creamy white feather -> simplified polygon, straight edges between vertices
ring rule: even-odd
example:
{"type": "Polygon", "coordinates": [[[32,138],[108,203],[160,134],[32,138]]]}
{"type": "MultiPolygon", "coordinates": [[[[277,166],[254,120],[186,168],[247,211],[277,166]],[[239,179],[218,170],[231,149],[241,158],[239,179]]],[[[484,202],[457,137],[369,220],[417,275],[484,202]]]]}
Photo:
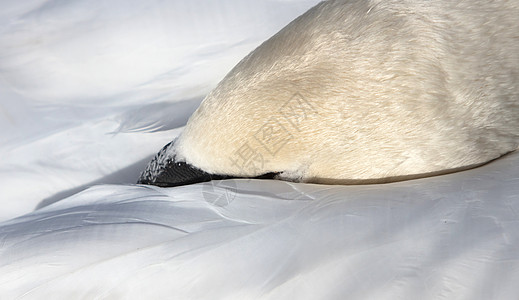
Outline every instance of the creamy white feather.
{"type": "Polygon", "coordinates": [[[243,59],[206,98],[190,119],[176,146],[175,152],[187,162],[209,173],[239,176],[255,176],[270,172],[280,172],[280,178],[298,181],[333,183],[382,182],[439,174],[483,164],[517,148],[519,131],[519,1],[371,1],[343,0],[322,2],[295,20],[243,59]]]}

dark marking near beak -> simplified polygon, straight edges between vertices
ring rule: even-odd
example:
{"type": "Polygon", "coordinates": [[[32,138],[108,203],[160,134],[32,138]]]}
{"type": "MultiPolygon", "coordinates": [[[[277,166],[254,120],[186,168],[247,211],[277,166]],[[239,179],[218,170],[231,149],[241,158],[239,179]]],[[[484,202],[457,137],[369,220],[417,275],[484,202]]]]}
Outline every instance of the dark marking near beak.
{"type": "Polygon", "coordinates": [[[154,185],[162,187],[170,187],[193,184],[195,183],[206,182],[213,180],[227,179],[232,177],[221,175],[213,175],[196,168],[191,165],[184,162],[177,162],[171,161],[156,176],[151,178],[142,176],[137,183],[142,184],[154,185]]]}
{"type": "MultiPolygon", "coordinates": [[[[176,156],[168,157],[167,153],[169,148],[173,147],[173,141],[162,148],[156,156],[155,156],[142,173],[137,183],[142,184],[153,185],[161,187],[172,187],[192,184],[196,183],[207,182],[213,180],[219,180],[236,178],[240,178],[226,175],[217,175],[208,173],[192,165],[185,162],[175,160],[176,156]]],[[[273,179],[279,173],[269,173],[252,178],[261,179],[273,179]]]]}

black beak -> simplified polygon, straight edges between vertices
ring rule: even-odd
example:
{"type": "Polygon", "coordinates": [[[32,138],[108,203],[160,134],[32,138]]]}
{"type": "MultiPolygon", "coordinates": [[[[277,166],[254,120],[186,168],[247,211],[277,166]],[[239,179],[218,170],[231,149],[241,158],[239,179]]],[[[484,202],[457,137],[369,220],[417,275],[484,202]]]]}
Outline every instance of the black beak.
{"type": "Polygon", "coordinates": [[[213,175],[199,169],[185,162],[175,160],[176,156],[168,156],[168,151],[173,145],[173,141],[162,148],[156,156],[155,156],[142,173],[137,183],[142,184],[154,185],[162,187],[171,187],[223,179],[227,179],[232,177],[221,175],[213,175]]]}

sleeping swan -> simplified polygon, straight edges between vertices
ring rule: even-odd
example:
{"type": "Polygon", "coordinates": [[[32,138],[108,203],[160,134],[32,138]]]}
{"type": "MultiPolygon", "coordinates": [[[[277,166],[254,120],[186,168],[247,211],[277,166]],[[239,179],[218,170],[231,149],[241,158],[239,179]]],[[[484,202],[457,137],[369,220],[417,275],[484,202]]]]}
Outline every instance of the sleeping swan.
{"type": "Polygon", "coordinates": [[[141,175],[139,183],[163,186],[173,186],[231,177],[271,177],[301,182],[347,184],[388,182],[446,173],[474,167],[488,162],[516,149],[519,141],[519,0],[426,1],[376,0],[332,0],[320,3],[296,19],[244,58],[230,72],[206,98],[189,120],[182,134],[159,152],[141,175]]]}

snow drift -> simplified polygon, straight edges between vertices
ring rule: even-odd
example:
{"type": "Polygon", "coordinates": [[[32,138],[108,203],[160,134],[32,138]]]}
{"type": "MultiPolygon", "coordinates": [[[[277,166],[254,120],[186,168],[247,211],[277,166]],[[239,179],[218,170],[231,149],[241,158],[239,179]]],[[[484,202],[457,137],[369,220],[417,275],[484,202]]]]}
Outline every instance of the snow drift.
{"type": "Polygon", "coordinates": [[[1,2],[0,19],[0,196],[0,298],[40,299],[44,297],[75,298],[141,299],[145,297],[185,299],[230,298],[301,299],[517,299],[519,275],[519,154],[513,153],[480,168],[448,175],[384,185],[338,186],[299,184],[267,180],[226,180],[167,189],[132,184],[153,154],[182,131],[182,127],[201,99],[241,57],[317,1],[146,1],[111,1],[108,5],[79,0],[69,1],[34,0],[21,2],[1,2]]]}

